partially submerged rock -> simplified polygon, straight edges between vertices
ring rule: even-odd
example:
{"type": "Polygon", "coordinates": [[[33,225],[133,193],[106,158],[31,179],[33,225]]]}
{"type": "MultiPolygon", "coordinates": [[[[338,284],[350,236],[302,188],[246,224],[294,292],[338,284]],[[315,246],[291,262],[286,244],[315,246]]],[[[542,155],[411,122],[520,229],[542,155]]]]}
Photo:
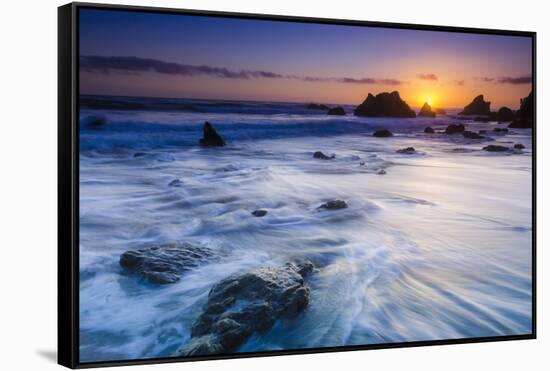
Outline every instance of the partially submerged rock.
{"type": "Polygon", "coordinates": [[[493,131],[497,133],[505,133],[509,131],[509,129],[505,128],[494,128],[493,131]]]}
{"type": "Polygon", "coordinates": [[[183,186],[183,181],[182,181],[179,179],[175,179],[171,181],[168,185],[168,186],[173,187],[179,187],[183,186]]]}
{"type": "Polygon", "coordinates": [[[496,121],[501,122],[508,122],[513,121],[515,117],[515,113],[510,108],[506,107],[501,107],[493,116],[493,113],[490,117],[496,121]]]}
{"type": "Polygon", "coordinates": [[[96,129],[101,128],[107,125],[108,121],[107,121],[106,117],[98,115],[93,115],[91,116],[86,117],[81,121],[81,125],[85,127],[90,128],[96,129]]]}
{"type": "Polygon", "coordinates": [[[119,263],[124,270],[131,274],[137,275],[153,283],[160,284],[165,284],[174,283],[180,280],[182,273],[197,267],[217,257],[217,254],[211,249],[207,247],[184,242],[178,242],[159,245],[154,245],[143,249],[126,251],[120,257],[119,263]]]}
{"type": "Polygon", "coordinates": [[[194,323],[191,330],[191,340],[176,352],[179,356],[203,355],[235,352],[247,339],[255,333],[260,333],[269,330],[278,319],[294,316],[304,310],[309,302],[309,288],[304,279],[312,272],[314,265],[308,260],[289,262],[280,268],[264,267],[246,272],[232,275],[214,285],[208,295],[208,299],[201,314],[194,323]]]}
{"type": "Polygon", "coordinates": [[[477,133],[470,131],[465,131],[461,134],[465,137],[463,138],[472,139],[482,139],[485,138],[477,133]]]}
{"type": "Polygon", "coordinates": [[[333,154],[330,156],[325,155],[324,153],[320,151],[316,151],[313,155],[314,158],[319,159],[327,160],[334,159],[335,157],[335,155],[333,154]]]}
{"type": "Polygon", "coordinates": [[[133,157],[136,158],[142,157],[147,155],[147,153],[143,152],[138,152],[134,153],[133,157]]]}
{"type": "Polygon", "coordinates": [[[462,124],[450,124],[445,130],[445,134],[450,134],[463,133],[465,130],[465,126],[462,124]]]}
{"type": "Polygon", "coordinates": [[[490,152],[502,152],[509,151],[509,148],[505,146],[497,145],[489,145],[484,147],[483,146],[483,150],[490,152]]]}
{"type": "Polygon", "coordinates": [[[514,149],[520,150],[525,149],[525,146],[522,144],[518,143],[514,145],[514,149]]]}
{"type": "Polygon", "coordinates": [[[322,104],[311,103],[306,106],[307,109],[320,110],[329,110],[329,108],[327,105],[323,104],[322,104]]]}
{"type": "Polygon", "coordinates": [[[318,209],[325,209],[330,210],[343,209],[348,207],[347,203],[345,201],[341,200],[331,200],[319,206],[318,209]]]}
{"type": "Polygon", "coordinates": [[[393,133],[387,129],[383,129],[379,130],[376,130],[373,134],[374,137],[392,137],[393,135],[393,133]]]}
{"type": "Polygon", "coordinates": [[[413,147],[407,147],[398,150],[395,152],[402,154],[414,154],[415,152],[415,148],[413,147]]]}
{"type": "Polygon", "coordinates": [[[436,112],[433,111],[431,106],[426,102],[425,102],[420,111],[418,114],[418,116],[428,117],[432,117],[432,118],[436,116],[436,112]]]}
{"type": "Polygon", "coordinates": [[[463,111],[458,114],[460,115],[490,115],[490,102],[486,102],[483,95],[477,95],[471,103],[464,107],[463,111]]]}
{"type": "Polygon", "coordinates": [[[203,128],[203,137],[204,138],[200,139],[200,144],[206,146],[222,146],[226,145],[224,140],[217,132],[214,128],[211,123],[207,122],[205,122],[203,128]]]}
{"type": "Polygon", "coordinates": [[[251,214],[256,217],[261,217],[265,216],[268,212],[267,210],[263,209],[260,209],[253,211],[251,214]]]}
{"type": "Polygon", "coordinates": [[[337,115],[342,116],[346,115],[345,111],[342,107],[338,106],[333,108],[332,108],[328,110],[327,114],[330,115],[337,115]]]}
{"type": "Polygon", "coordinates": [[[390,93],[384,92],[375,96],[369,93],[366,99],[353,111],[356,116],[377,117],[395,117],[412,118],[416,117],[416,113],[410,108],[406,102],[402,100],[398,92],[396,91],[390,93]]]}
{"type": "Polygon", "coordinates": [[[434,129],[430,127],[426,127],[424,130],[424,133],[432,134],[436,131],[434,129]]]}

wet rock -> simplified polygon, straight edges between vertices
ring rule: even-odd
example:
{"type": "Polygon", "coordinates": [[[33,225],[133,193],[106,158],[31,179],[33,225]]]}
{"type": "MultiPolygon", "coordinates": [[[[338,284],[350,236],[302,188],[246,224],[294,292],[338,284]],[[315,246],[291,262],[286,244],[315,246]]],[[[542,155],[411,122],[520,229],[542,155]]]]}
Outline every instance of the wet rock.
{"type": "Polygon", "coordinates": [[[470,131],[464,131],[462,134],[464,138],[471,139],[482,139],[485,138],[477,133],[470,131]]]}
{"type": "Polygon", "coordinates": [[[522,144],[518,143],[514,145],[514,149],[520,150],[525,149],[525,146],[522,144]]]}
{"type": "Polygon", "coordinates": [[[418,114],[418,116],[428,117],[432,117],[432,118],[436,116],[436,112],[433,111],[431,106],[426,102],[425,102],[420,111],[418,114]]]}
{"type": "Polygon", "coordinates": [[[328,110],[327,114],[330,115],[337,115],[342,116],[346,115],[345,111],[342,107],[338,106],[333,108],[332,108],[328,110]]]}
{"type": "Polygon", "coordinates": [[[431,134],[435,132],[435,130],[434,129],[430,127],[426,127],[424,130],[424,134],[425,133],[431,134]]]}
{"type": "Polygon", "coordinates": [[[395,152],[402,154],[414,154],[415,152],[415,151],[414,147],[407,147],[398,150],[395,152]]]}
{"type": "Polygon", "coordinates": [[[175,179],[171,181],[168,185],[168,186],[173,187],[179,187],[183,186],[183,181],[182,181],[179,179],[175,179]]]}
{"type": "Polygon", "coordinates": [[[330,160],[335,158],[335,155],[333,154],[330,156],[325,155],[324,153],[320,151],[316,151],[313,155],[313,157],[317,159],[330,160]]]}
{"type": "Polygon", "coordinates": [[[353,111],[356,116],[377,117],[395,117],[412,118],[416,117],[416,113],[410,108],[406,102],[402,100],[398,92],[396,91],[390,93],[387,92],[381,93],[375,96],[369,93],[366,99],[353,111]]]}
{"type": "Polygon", "coordinates": [[[477,95],[471,103],[464,107],[463,111],[458,114],[460,115],[490,115],[490,102],[486,102],[483,95],[477,95]]]}
{"type": "Polygon", "coordinates": [[[445,130],[445,134],[450,134],[463,133],[465,130],[465,126],[462,124],[450,124],[445,130]]]}
{"type": "Polygon", "coordinates": [[[481,134],[486,134],[487,132],[487,130],[479,130],[478,133],[481,134]]]}
{"type": "Polygon", "coordinates": [[[328,105],[322,104],[311,103],[306,106],[307,109],[318,110],[327,110],[331,109],[327,106],[328,105]]]}
{"type": "Polygon", "coordinates": [[[390,131],[386,129],[382,129],[374,132],[373,135],[375,137],[392,137],[393,135],[394,134],[390,131]]]}
{"type": "Polygon", "coordinates": [[[325,209],[330,210],[343,209],[348,207],[347,203],[345,201],[341,200],[331,200],[319,206],[318,209],[325,209]]]}
{"type": "Polygon", "coordinates": [[[225,145],[225,141],[223,139],[209,122],[205,122],[203,128],[203,137],[204,138],[200,139],[200,144],[206,146],[223,146],[225,145]]]}
{"type": "Polygon", "coordinates": [[[493,131],[497,133],[507,133],[509,130],[506,128],[494,128],[493,131]]]}
{"type": "Polygon", "coordinates": [[[151,246],[143,249],[126,251],[120,257],[119,263],[126,272],[139,276],[153,283],[160,284],[165,284],[174,283],[180,280],[182,273],[202,265],[218,256],[213,250],[207,247],[183,242],[171,243],[151,246]]]}
{"type": "Polygon", "coordinates": [[[142,157],[147,155],[147,153],[143,152],[138,152],[134,153],[133,157],[136,158],[142,157]]]}
{"type": "Polygon", "coordinates": [[[251,214],[256,217],[261,217],[265,216],[268,212],[268,211],[263,209],[260,209],[253,211],[251,214]]]}
{"type": "Polygon", "coordinates": [[[234,352],[253,334],[267,331],[272,327],[276,320],[291,317],[296,315],[305,309],[309,302],[309,288],[304,279],[312,272],[314,265],[308,260],[289,262],[280,268],[264,267],[246,272],[232,275],[214,285],[208,295],[208,299],[201,314],[192,326],[190,341],[177,351],[177,355],[183,356],[202,355],[234,352]]]}
{"type": "Polygon", "coordinates": [[[502,152],[509,151],[509,148],[505,146],[497,145],[489,145],[485,147],[483,147],[483,150],[490,152],[502,152]]]}
{"type": "Polygon", "coordinates": [[[378,170],[377,174],[380,175],[385,175],[386,173],[387,172],[383,169],[379,169],[381,170],[378,170]]]}

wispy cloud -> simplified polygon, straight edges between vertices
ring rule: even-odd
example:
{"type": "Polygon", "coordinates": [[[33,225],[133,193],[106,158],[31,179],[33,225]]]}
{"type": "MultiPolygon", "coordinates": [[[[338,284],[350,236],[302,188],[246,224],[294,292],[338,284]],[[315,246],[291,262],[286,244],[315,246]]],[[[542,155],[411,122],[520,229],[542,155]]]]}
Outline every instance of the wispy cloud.
{"type": "Polygon", "coordinates": [[[531,84],[532,82],[532,77],[530,76],[510,77],[512,76],[505,76],[501,77],[481,77],[473,78],[476,80],[486,82],[492,82],[498,84],[511,84],[516,85],[527,84],[531,84]]]}
{"type": "Polygon", "coordinates": [[[520,77],[502,77],[498,78],[497,82],[501,84],[531,84],[532,82],[532,77],[530,76],[522,76],[520,77]]]}
{"type": "Polygon", "coordinates": [[[432,73],[428,73],[426,74],[420,74],[416,76],[421,80],[430,81],[439,81],[438,76],[432,73]]]}
{"type": "Polygon", "coordinates": [[[306,82],[332,82],[350,84],[371,84],[394,85],[401,85],[402,81],[392,78],[378,78],[364,77],[360,78],[344,77],[323,77],[282,74],[269,71],[257,70],[231,70],[226,68],[206,65],[196,65],[182,64],[132,56],[128,57],[124,57],[84,56],[80,56],[80,69],[84,71],[95,73],[103,73],[107,74],[112,72],[123,73],[131,73],[154,72],[162,74],[188,76],[195,76],[202,75],[221,78],[232,79],[279,79],[298,80],[306,82]]]}
{"type": "Polygon", "coordinates": [[[465,84],[465,80],[454,80],[454,83],[459,86],[464,86],[465,84]]]}

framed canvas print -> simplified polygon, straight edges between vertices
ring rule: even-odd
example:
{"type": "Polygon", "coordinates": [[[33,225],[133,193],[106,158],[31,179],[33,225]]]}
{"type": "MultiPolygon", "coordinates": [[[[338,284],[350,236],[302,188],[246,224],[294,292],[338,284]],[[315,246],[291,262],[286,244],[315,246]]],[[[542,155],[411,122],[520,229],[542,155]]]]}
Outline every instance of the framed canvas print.
{"type": "Polygon", "coordinates": [[[535,338],[535,250],[536,98],[535,33],[530,32],[105,5],[74,3],[59,7],[59,363],[72,368],[100,366],[525,339],[535,338]]]}

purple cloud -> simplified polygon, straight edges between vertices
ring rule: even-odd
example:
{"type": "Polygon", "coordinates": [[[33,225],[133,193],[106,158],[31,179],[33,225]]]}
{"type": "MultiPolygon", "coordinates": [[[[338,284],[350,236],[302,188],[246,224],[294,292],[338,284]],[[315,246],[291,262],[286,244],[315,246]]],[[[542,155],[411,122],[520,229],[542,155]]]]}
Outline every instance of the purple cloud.
{"type": "Polygon", "coordinates": [[[417,76],[420,80],[431,81],[438,81],[438,76],[432,73],[427,73],[429,74],[420,74],[417,76]]]}
{"type": "Polygon", "coordinates": [[[383,79],[367,78],[335,77],[324,77],[289,75],[285,75],[269,71],[255,70],[244,70],[236,71],[225,68],[206,65],[193,65],[174,63],[153,59],[134,57],[124,57],[80,56],[80,66],[81,70],[94,73],[103,73],[107,74],[112,72],[121,73],[130,73],[153,72],[171,75],[193,76],[202,75],[221,78],[236,79],[256,79],[260,78],[271,79],[281,79],[298,80],[306,82],[333,82],[351,84],[370,84],[399,85],[403,83],[397,79],[387,78],[383,79]]]}
{"type": "Polygon", "coordinates": [[[531,84],[532,82],[532,77],[530,76],[523,76],[519,77],[501,77],[496,81],[501,84],[531,84]]]}

